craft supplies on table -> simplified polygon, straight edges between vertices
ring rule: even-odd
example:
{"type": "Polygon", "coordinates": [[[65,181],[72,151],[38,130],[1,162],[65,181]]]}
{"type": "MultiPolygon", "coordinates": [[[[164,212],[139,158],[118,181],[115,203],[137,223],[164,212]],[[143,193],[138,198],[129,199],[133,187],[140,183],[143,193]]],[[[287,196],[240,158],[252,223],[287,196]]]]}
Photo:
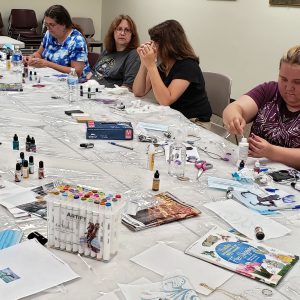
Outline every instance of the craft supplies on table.
{"type": "Polygon", "coordinates": [[[108,261],[117,253],[122,211],[125,203],[122,199],[120,194],[114,195],[86,187],[80,186],[72,186],[63,184],[57,186],[46,195],[47,205],[48,233],[48,246],[54,248],[61,250],[75,253],[99,260],[108,261]]]}

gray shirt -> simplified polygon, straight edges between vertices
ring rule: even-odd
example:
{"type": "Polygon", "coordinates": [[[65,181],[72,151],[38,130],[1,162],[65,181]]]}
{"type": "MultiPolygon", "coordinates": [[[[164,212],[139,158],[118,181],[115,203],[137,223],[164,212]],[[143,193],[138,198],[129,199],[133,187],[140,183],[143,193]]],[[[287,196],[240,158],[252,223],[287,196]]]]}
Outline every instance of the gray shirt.
{"type": "Polygon", "coordinates": [[[92,72],[93,74],[92,78],[97,80],[101,84],[103,84],[107,87],[113,87],[114,84],[127,86],[127,87],[131,88],[134,80],[139,68],[140,64],[140,60],[138,55],[136,49],[131,49],[133,50],[127,51],[116,52],[108,53],[105,49],[102,53],[92,72]]]}

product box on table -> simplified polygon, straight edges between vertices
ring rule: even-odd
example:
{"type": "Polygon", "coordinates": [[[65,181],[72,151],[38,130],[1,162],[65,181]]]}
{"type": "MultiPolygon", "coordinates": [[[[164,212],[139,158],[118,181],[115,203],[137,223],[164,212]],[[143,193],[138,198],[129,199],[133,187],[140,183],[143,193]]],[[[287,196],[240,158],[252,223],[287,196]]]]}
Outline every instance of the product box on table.
{"type": "Polygon", "coordinates": [[[91,122],[87,122],[87,126],[86,139],[90,139],[111,140],[132,140],[133,138],[133,131],[132,124],[129,122],[109,122],[93,121],[89,121],[91,122]]]}

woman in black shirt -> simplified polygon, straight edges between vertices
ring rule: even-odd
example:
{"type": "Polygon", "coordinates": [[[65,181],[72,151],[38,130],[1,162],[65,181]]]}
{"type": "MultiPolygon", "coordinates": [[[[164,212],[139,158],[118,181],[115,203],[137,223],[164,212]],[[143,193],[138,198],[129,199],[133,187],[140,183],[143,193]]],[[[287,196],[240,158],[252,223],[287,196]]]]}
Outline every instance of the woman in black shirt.
{"type": "Polygon", "coordinates": [[[157,102],[161,105],[167,105],[179,111],[188,118],[196,118],[202,122],[209,122],[212,113],[205,89],[205,84],[202,72],[199,66],[199,60],[188,41],[184,31],[180,23],[175,20],[168,20],[148,30],[151,41],[141,45],[137,50],[141,60],[141,64],[133,85],[133,91],[136,96],[141,97],[145,95],[152,89],[157,102]],[[157,60],[161,62],[157,65],[157,60]]]}

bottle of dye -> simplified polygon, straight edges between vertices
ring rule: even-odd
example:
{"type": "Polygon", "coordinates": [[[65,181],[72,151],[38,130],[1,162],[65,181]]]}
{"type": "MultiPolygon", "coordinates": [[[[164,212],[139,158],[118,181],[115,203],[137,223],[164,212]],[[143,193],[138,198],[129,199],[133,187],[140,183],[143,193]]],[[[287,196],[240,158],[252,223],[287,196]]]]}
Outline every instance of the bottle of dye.
{"type": "Polygon", "coordinates": [[[152,186],[152,190],[155,191],[159,191],[160,181],[159,175],[160,175],[157,169],[154,175],[152,186]]]}
{"type": "Polygon", "coordinates": [[[33,156],[29,156],[29,174],[34,174],[34,160],[33,156]]]}
{"type": "Polygon", "coordinates": [[[155,146],[152,144],[150,144],[148,151],[148,168],[151,172],[152,171],[154,170],[155,156],[155,146]]]}
{"type": "Polygon", "coordinates": [[[15,134],[13,138],[13,150],[19,150],[19,142],[17,134],[15,134]]]}
{"type": "Polygon", "coordinates": [[[39,161],[38,176],[39,179],[43,179],[45,177],[44,170],[44,165],[43,161],[39,161]]]}
{"type": "Polygon", "coordinates": [[[20,163],[16,163],[15,178],[15,182],[20,182],[21,180],[22,173],[21,172],[21,165],[20,163]]]}

